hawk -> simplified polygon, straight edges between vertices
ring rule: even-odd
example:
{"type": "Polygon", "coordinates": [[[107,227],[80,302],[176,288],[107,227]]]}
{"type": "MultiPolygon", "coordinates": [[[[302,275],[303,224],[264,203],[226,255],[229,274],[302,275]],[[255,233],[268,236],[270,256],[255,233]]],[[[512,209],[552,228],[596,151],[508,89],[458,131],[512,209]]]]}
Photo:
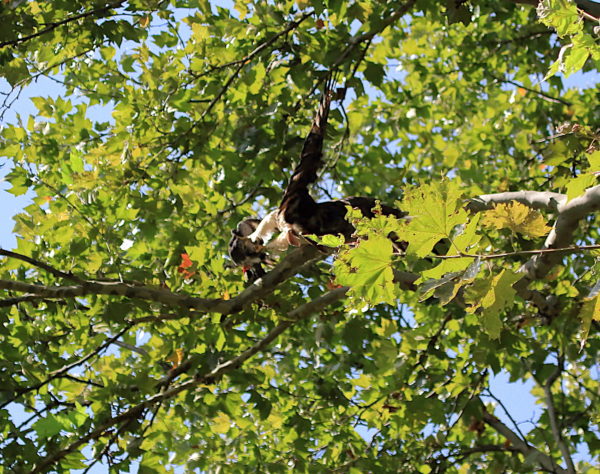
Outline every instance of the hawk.
{"type": "MultiPolygon", "coordinates": [[[[345,218],[348,206],[359,209],[366,218],[373,218],[377,200],[373,197],[351,197],[323,202],[316,202],[309,192],[309,185],[317,181],[318,171],[323,164],[322,149],[332,96],[331,88],[327,87],[322,97],[310,131],[304,142],[299,164],[295,169],[285,191],[280,205],[261,220],[254,218],[242,220],[232,232],[232,237],[229,243],[229,255],[235,264],[242,266],[250,283],[265,274],[262,264],[270,264],[274,263],[269,253],[285,251],[289,245],[299,246],[303,242],[302,235],[311,235],[342,234],[347,240],[351,240],[355,229],[345,218]]],[[[405,212],[389,206],[380,205],[381,214],[402,218],[406,216],[405,212]]]]}

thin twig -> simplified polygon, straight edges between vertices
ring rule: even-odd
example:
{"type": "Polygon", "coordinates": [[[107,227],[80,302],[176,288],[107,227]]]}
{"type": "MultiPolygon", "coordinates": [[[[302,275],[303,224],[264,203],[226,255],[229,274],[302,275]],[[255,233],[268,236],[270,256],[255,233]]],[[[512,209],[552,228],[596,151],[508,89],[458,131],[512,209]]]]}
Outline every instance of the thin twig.
{"type": "Polygon", "coordinates": [[[48,272],[57,277],[73,281],[82,284],[83,280],[69,272],[64,272],[53,267],[45,263],[28,256],[13,251],[5,250],[0,248],[0,256],[17,259],[25,262],[42,269],[48,272]]]}
{"type": "Polygon", "coordinates": [[[114,336],[108,339],[102,344],[85,356],[61,368],[50,373],[50,375],[44,380],[32,386],[19,390],[14,397],[0,405],[0,409],[5,407],[23,395],[32,391],[37,390],[46,385],[57,378],[66,377],[67,372],[76,367],[84,363],[91,358],[97,355],[102,351],[107,348],[127,331],[131,328],[131,325],[127,325],[114,336]]]}
{"type": "Polygon", "coordinates": [[[17,297],[13,297],[0,300],[0,308],[4,308],[16,305],[23,302],[44,302],[51,301],[51,299],[43,296],[32,294],[28,294],[17,297]]]}
{"type": "Polygon", "coordinates": [[[581,15],[586,18],[597,23],[599,23],[600,22],[600,18],[597,18],[590,14],[584,10],[580,8],[578,10],[581,15]]]}
{"type": "Polygon", "coordinates": [[[520,429],[516,421],[506,407],[502,401],[491,392],[488,387],[486,391],[488,396],[492,398],[502,409],[507,417],[511,422],[515,428],[520,437],[524,440],[525,436],[520,429]]]}
{"type": "Polygon", "coordinates": [[[120,0],[99,8],[81,13],[81,14],[72,16],[58,22],[50,23],[48,27],[35,33],[23,37],[8,41],[0,42],[0,48],[7,46],[15,46],[29,40],[43,35],[61,26],[74,21],[101,13],[107,12],[107,11],[118,7],[125,3],[125,0],[120,0]]]}
{"type": "Polygon", "coordinates": [[[501,435],[505,437],[520,453],[534,462],[537,462],[545,470],[559,474],[568,474],[565,470],[556,464],[552,458],[520,438],[519,436],[497,418],[486,410],[482,401],[480,400],[482,405],[483,413],[483,421],[501,435]]]}
{"type": "Polygon", "coordinates": [[[566,106],[571,106],[572,103],[563,99],[552,96],[542,91],[536,90],[509,79],[505,78],[501,78],[491,74],[490,75],[492,78],[499,82],[510,84],[514,86],[535,94],[540,96],[545,100],[550,102],[562,104],[566,106]]]}
{"type": "Polygon", "coordinates": [[[294,29],[295,29],[303,22],[313,14],[312,10],[302,15],[298,20],[290,22],[285,29],[279,32],[268,40],[258,46],[250,53],[240,60],[240,64],[238,66],[225,83],[217,95],[213,99],[201,115],[201,120],[203,120],[225,93],[241,71],[245,65],[251,61],[256,56],[282,36],[287,34],[294,29]]]}
{"type": "MultiPolygon", "coordinates": [[[[454,255],[431,255],[426,258],[439,259],[446,259],[469,258],[485,260],[508,257],[526,255],[536,255],[561,252],[566,253],[573,253],[582,252],[600,249],[600,244],[595,244],[593,245],[588,245],[557,248],[551,248],[532,250],[527,250],[489,254],[476,254],[462,253],[454,255]]],[[[402,253],[397,255],[406,256],[402,253]]]]}

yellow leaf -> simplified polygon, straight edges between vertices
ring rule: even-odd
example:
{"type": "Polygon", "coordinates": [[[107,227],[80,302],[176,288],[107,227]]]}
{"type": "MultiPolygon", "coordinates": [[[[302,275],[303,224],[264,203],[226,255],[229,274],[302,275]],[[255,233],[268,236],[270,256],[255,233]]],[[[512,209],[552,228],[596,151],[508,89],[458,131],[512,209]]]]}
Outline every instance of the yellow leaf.
{"type": "Polygon", "coordinates": [[[272,428],[276,429],[280,428],[283,424],[283,419],[280,415],[273,413],[272,412],[266,420],[266,425],[271,427],[272,428]]]}
{"type": "Polygon", "coordinates": [[[149,24],[151,19],[150,15],[146,15],[140,19],[139,23],[142,28],[146,28],[149,24]]]}
{"type": "Polygon", "coordinates": [[[581,346],[584,346],[588,336],[592,321],[593,320],[600,322],[600,296],[596,296],[592,298],[586,298],[582,306],[579,316],[582,321],[582,337],[581,346]]]}
{"type": "Polygon", "coordinates": [[[173,368],[175,368],[179,366],[183,360],[184,356],[184,351],[181,349],[177,349],[165,360],[168,362],[172,362],[173,364],[173,368]]]}
{"type": "Polygon", "coordinates": [[[217,417],[213,418],[210,427],[211,431],[216,434],[223,434],[230,430],[231,425],[231,421],[228,415],[222,412],[217,417]]]}
{"type": "Polygon", "coordinates": [[[358,386],[362,388],[368,388],[372,387],[373,383],[371,377],[365,374],[361,374],[361,375],[358,379],[354,379],[353,382],[356,386],[358,386]]]}
{"type": "Polygon", "coordinates": [[[200,43],[203,42],[210,37],[210,30],[205,26],[200,24],[194,23],[192,26],[193,38],[200,43]]]}
{"type": "Polygon", "coordinates": [[[590,169],[589,171],[593,173],[596,173],[600,171],[600,150],[596,150],[586,156],[590,165],[590,169]]]}
{"type": "Polygon", "coordinates": [[[530,237],[540,237],[547,234],[552,229],[545,224],[545,220],[539,211],[532,209],[525,205],[518,202],[513,202],[505,204],[499,204],[493,209],[485,212],[482,224],[500,229],[503,228],[509,228],[514,232],[523,234],[530,237]]]}

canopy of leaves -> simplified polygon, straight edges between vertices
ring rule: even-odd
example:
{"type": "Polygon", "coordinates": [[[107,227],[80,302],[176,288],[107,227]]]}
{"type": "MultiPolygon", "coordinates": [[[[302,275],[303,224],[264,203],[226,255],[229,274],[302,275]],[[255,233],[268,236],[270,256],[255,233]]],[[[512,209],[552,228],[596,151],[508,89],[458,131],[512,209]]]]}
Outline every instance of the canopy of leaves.
{"type": "Polygon", "coordinates": [[[0,155],[6,160],[11,194],[31,196],[31,204],[15,217],[16,249],[0,251],[0,456],[5,472],[59,472],[105,465],[118,472],[138,466],[143,474],[189,470],[237,472],[591,472],[598,459],[598,324],[600,320],[598,248],[600,87],[565,87],[565,75],[599,70],[597,14],[587,1],[543,0],[537,9],[517,1],[236,0],[226,6],[206,0],[0,1],[0,73],[2,77],[0,155]],[[349,217],[358,229],[355,242],[327,236],[322,243],[340,247],[334,264],[312,245],[291,252],[262,280],[248,288],[225,254],[231,230],[242,219],[275,209],[296,162],[329,71],[348,89],[346,100],[332,109],[325,148],[326,166],[314,196],[369,195],[407,211],[408,219],[349,217]],[[525,428],[508,419],[490,387],[490,379],[501,372],[514,381],[530,381],[541,412],[525,428]],[[30,95],[37,114],[5,120],[24,92],[30,95]],[[56,84],[56,94],[35,85],[43,78],[56,84]]]}

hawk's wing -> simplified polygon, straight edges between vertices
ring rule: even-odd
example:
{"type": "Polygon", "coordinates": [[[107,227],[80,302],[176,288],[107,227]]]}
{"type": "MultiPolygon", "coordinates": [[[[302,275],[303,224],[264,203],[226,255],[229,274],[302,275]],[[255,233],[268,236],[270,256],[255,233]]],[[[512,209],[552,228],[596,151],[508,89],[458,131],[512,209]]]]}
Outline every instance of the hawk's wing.
{"type": "Polygon", "coordinates": [[[299,162],[285,190],[279,209],[285,222],[302,227],[305,222],[315,211],[317,204],[309,194],[308,186],[317,180],[319,168],[323,165],[322,154],[322,149],[332,96],[331,87],[331,82],[328,81],[309,133],[304,142],[299,162]]]}

